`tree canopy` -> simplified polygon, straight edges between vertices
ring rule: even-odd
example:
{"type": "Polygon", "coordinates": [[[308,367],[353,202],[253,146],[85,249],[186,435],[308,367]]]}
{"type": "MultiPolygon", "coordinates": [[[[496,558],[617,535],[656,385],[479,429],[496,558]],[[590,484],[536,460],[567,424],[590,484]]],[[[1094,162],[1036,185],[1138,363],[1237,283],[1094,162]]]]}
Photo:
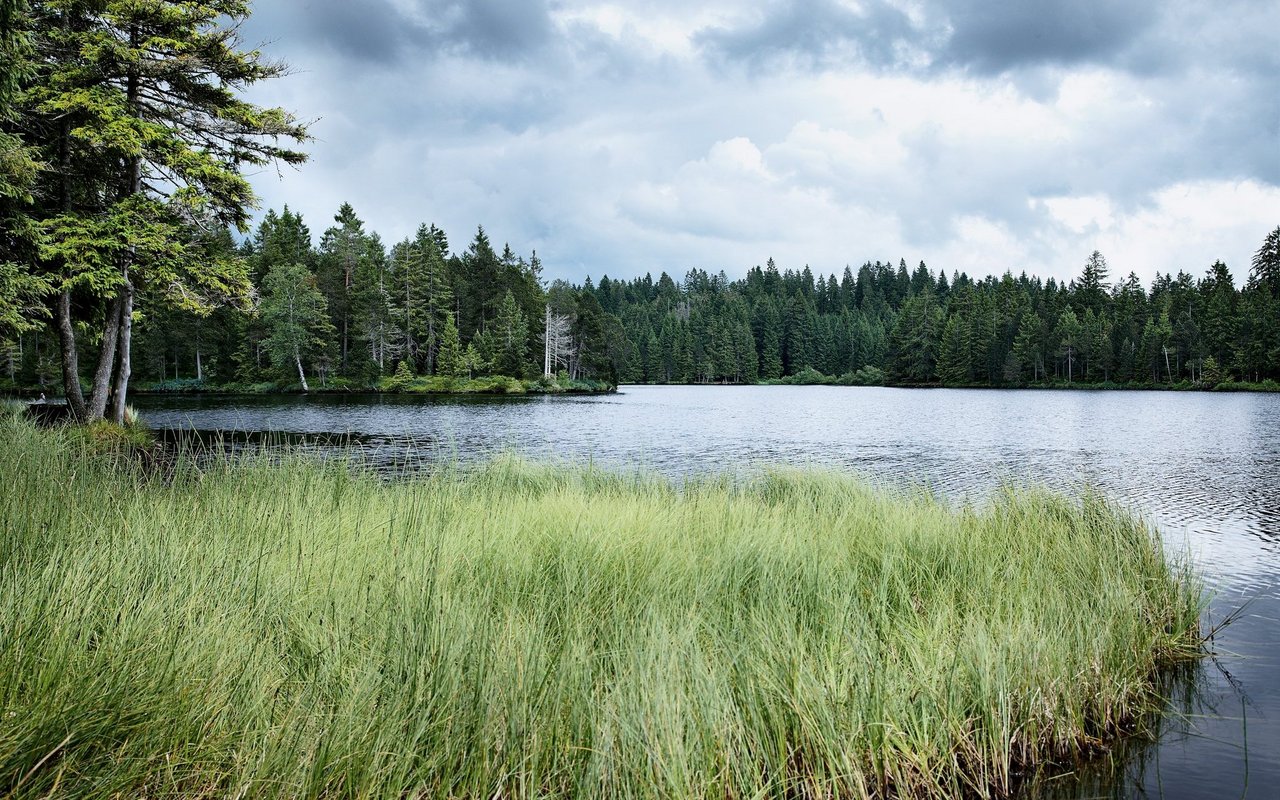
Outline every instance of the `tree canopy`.
{"type": "Polygon", "coordinates": [[[245,230],[256,198],[243,168],[271,163],[299,164],[306,157],[289,145],[306,139],[306,128],[282,109],[259,107],[240,98],[245,88],[282,74],[285,68],[240,45],[238,24],[249,15],[249,3],[232,0],[50,0],[20,4],[6,0],[4,49],[16,57],[0,80],[9,101],[5,132],[40,164],[31,181],[31,202],[11,212],[6,230],[25,232],[30,246],[5,248],[23,275],[43,280],[52,293],[67,398],[76,416],[87,421],[104,416],[110,399],[112,417],[122,420],[132,368],[132,327],[135,316],[149,308],[179,307],[202,315],[225,303],[248,300],[252,289],[244,260],[235,252],[211,259],[201,240],[223,226],[245,230]],[[87,398],[81,393],[78,336],[99,344],[87,398]]]}

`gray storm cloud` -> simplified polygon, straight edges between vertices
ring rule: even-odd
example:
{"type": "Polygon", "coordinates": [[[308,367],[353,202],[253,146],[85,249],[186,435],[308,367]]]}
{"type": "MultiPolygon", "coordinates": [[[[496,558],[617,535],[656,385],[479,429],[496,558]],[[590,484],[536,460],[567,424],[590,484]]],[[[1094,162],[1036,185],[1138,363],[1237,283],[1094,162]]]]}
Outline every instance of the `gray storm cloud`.
{"type": "Polygon", "coordinates": [[[987,2],[793,0],[746,8],[737,3],[534,1],[315,0],[259,3],[244,37],[292,63],[296,74],[253,95],[318,120],[312,163],[281,181],[257,180],[266,205],[291,204],[320,230],[339,202],[350,199],[374,229],[395,240],[425,220],[441,223],[459,243],[480,223],[522,251],[538,248],[552,276],[623,275],[700,266],[738,272],[768,256],[838,270],[847,262],[901,256],[980,269],[1020,268],[1068,277],[1095,245],[1120,250],[1139,274],[1183,268],[1198,272],[1219,256],[1239,266],[1280,218],[1280,56],[1268,31],[1280,30],[1280,5],[1242,0],[1214,4],[1034,0],[998,8],[987,2]],[[745,155],[759,153],[757,169],[738,170],[725,154],[745,155]],[[1234,204],[1231,215],[1200,206],[1234,204]]]}

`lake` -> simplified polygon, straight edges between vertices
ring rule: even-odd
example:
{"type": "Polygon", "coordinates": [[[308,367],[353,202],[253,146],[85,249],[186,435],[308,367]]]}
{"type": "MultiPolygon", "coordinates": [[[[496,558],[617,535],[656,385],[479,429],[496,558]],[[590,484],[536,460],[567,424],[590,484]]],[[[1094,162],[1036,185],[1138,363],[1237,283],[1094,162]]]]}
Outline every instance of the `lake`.
{"type": "Polygon", "coordinates": [[[616,395],[500,398],[435,398],[386,395],[231,397],[197,396],[141,396],[134,401],[148,425],[165,430],[241,432],[230,441],[257,440],[252,434],[275,431],[306,448],[333,453],[333,442],[357,442],[364,460],[385,472],[411,471],[441,458],[477,459],[510,449],[540,459],[587,461],[610,468],[654,470],[677,477],[708,472],[744,474],[767,464],[818,465],[853,471],[888,485],[929,488],[958,502],[980,500],[1001,482],[1034,482],[1070,492],[1091,484],[1157,522],[1171,547],[1191,552],[1213,592],[1208,624],[1239,614],[1214,640],[1216,655],[1195,678],[1195,692],[1178,687],[1158,743],[1132,749],[1114,770],[1101,765],[1084,776],[1060,780],[1053,797],[1273,798],[1280,788],[1280,395],[1107,391],[932,390],[842,387],[625,386],[616,395]]]}

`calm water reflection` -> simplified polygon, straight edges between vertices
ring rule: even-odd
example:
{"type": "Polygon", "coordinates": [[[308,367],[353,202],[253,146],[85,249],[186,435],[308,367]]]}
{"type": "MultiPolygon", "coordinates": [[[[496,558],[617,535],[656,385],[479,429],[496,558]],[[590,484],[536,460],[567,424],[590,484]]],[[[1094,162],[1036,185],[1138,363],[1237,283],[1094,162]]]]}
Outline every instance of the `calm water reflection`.
{"type": "Polygon", "coordinates": [[[1173,701],[1184,721],[1169,720],[1156,747],[1141,748],[1112,774],[1058,786],[1065,797],[1280,797],[1280,396],[1240,394],[922,390],[826,387],[625,387],[617,396],[448,400],[385,396],[257,398],[142,398],[138,403],[149,423],[158,428],[353,436],[374,464],[389,469],[412,468],[445,455],[476,459],[509,448],[540,458],[587,460],[627,469],[639,466],[678,476],[707,471],[744,472],[766,463],[830,465],[863,473],[878,481],[925,484],[952,498],[979,498],[1002,480],[1033,481],[1069,490],[1091,482],[1155,519],[1172,545],[1192,551],[1215,593],[1210,613],[1215,622],[1247,603],[1244,613],[1216,640],[1220,658],[1203,672],[1195,699],[1173,701]]]}

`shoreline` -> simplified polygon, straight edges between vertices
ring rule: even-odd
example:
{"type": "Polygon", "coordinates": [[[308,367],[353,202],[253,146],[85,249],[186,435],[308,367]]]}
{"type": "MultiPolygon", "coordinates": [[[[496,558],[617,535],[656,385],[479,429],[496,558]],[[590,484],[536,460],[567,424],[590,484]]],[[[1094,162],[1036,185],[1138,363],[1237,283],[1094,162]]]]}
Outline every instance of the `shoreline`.
{"type": "Polygon", "coordinates": [[[174,790],[293,785],[301,797],[346,793],[399,796],[446,785],[458,797],[515,796],[532,784],[546,797],[578,797],[582,786],[633,796],[775,796],[806,786],[820,796],[1006,796],[1027,783],[1068,772],[1117,743],[1144,740],[1165,701],[1162,678],[1203,658],[1202,585],[1189,564],[1165,553],[1155,529],[1096,494],[1072,500],[1042,489],[1008,489],[980,508],[954,509],[931,497],[886,491],[832,470],[773,469],[738,487],[712,477],[680,483],[647,475],[497,458],[474,470],[447,469],[395,484],[311,460],[223,462],[156,475],[137,458],[65,429],[46,431],[10,420],[0,424],[0,477],[22,503],[4,505],[12,596],[0,623],[23,646],[0,651],[0,677],[13,687],[11,713],[22,748],[9,752],[6,773],[27,775],[33,793],[51,789],[63,769],[127,790],[174,778],[174,790]],[[181,748],[184,771],[175,776],[163,755],[181,748]],[[65,728],[70,717],[81,735],[59,746],[65,728]]]}

